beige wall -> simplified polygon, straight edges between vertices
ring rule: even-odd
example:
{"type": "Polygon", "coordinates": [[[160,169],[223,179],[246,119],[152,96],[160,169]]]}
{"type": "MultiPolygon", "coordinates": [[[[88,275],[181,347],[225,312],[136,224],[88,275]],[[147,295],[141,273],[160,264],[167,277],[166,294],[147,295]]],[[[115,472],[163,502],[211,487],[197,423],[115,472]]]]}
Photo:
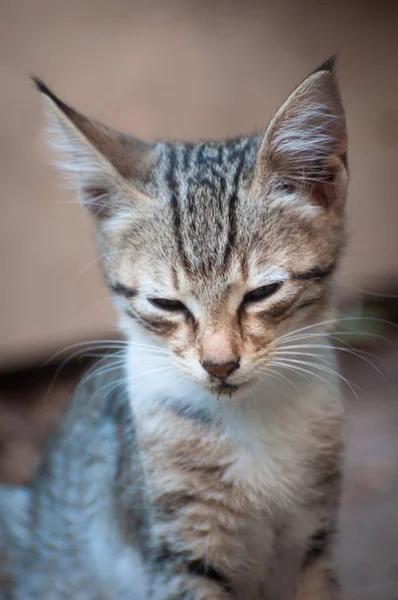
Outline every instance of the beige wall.
{"type": "Polygon", "coordinates": [[[39,74],[64,100],[109,124],[132,131],[150,140],[159,137],[214,137],[242,132],[263,126],[291,88],[328,55],[340,50],[340,79],[348,116],[350,139],[351,190],[349,208],[351,241],[341,277],[342,282],[367,288],[382,287],[398,276],[397,230],[398,218],[398,2],[249,1],[83,0],[0,0],[0,170],[1,194],[0,243],[0,366],[44,354],[75,341],[112,333],[115,319],[102,280],[98,261],[87,267],[96,257],[90,225],[69,191],[59,189],[59,180],[46,163],[49,157],[40,140],[40,101],[26,75],[39,74]]]}

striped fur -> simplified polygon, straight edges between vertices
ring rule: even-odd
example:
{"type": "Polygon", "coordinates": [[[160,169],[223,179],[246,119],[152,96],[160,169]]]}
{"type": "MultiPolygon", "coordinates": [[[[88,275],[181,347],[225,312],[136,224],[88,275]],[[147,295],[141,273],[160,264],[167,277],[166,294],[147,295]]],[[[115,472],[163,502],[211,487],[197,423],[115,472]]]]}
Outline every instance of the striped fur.
{"type": "MultiPolygon", "coordinates": [[[[217,142],[147,144],[98,124],[64,104],[40,82],[59,149],[68,151],[72,159],[65,168],[75,174],[82,201],[94,220],[108,284],[113,292],[127,341],[123,382],[129,393],[128,405],[134,416],[134,445],[126,447],[129,457],[119,469],[127,489],[134,489],[131,460],[143,470],[139,480],[146,500],[140,531],[126,529],[122,549],[139,545],[148,581],[147,596],[153,600],[337,600],[338,593],[331,563],[331,548],[339,497],[343,410],[339,396],[333,351],[326,334],[334,315],[333,275],[344,241],[344,205],[347,181],[345,120],[331,59],[310,76],[292,93],[264,133],[217,142]],[[318,363],[310,362],[297,341],[318,347],[318,363]],[[235,365],[223,380],[205,369],[209,366],[235,365]]],[[[131,517],[124,503],[107,527],[118,531],[131,517]]],[[[109,450],[111,462],[122,453],[123,426],[111,435],[119,441],[109,450]]],[[[120,492],[111,476],[109,482],[116,506],[120,492]]],[[[121,589],[131,581],[121,569],[121,589]]],[[[90,473],[84,471],[85,483],[91,486],[90,473]]],[[[94,451],[89,443],[83,453],[94,451]]],[[[90,442],[93,434],[86,423],[90,442]]]]}

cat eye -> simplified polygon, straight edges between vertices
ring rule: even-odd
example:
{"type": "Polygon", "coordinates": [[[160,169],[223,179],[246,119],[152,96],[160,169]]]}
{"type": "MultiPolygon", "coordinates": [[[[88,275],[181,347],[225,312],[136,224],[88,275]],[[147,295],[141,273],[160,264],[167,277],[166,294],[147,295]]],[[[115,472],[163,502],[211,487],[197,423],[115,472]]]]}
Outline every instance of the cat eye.
{"type": "Polygon", "coordinates": [[[163,298],[148,298],[149,302],[156,307],[166,311],[173,312],[181,312],[187,310],[185,306],[182,302],[176,300],[172,300],[163,298]]]}
{"type": "Polygon", "coordinates": [[[282,286],[282,282],[276,282],[274,283],[268,284],[260,287],[250,292],[246,293],[243,299],[243,303],[250,303],[259,301],[267,298],[274,294],[282,286]]]}
{"type": "Polygon", "coordinates": [[[296,187],[293,183],[286,181],[280,181],[276,186],[276,191],[282,193],[287,194],[291,194],[295,192],[296,191],[296,187]]]}

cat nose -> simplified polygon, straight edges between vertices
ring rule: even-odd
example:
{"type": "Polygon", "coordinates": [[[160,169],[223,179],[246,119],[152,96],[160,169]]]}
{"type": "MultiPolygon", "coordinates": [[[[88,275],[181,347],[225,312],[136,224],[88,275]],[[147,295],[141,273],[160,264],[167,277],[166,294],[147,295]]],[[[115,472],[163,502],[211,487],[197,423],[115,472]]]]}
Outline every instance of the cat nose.
{"type": "Polygon", "coordinates": [[[202,362],[202,367],[210,374],[220,379],[226,379],[231,372],[239,368],[239,359],[235,361],[231,361],[223,363],[217,363],[206,361],[202,362]]]}

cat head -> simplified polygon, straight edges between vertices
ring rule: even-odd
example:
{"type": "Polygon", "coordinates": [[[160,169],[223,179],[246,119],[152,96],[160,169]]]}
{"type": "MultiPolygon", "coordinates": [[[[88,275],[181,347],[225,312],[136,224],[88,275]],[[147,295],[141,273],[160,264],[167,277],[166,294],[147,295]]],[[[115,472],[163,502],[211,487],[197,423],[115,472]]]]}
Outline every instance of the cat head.
{"type": "Polygon", "coordinates": [[[347,141],[344,112],[331,59],[304,80],[281,107],[263,134],[217,142],[149,144],[87,118],[60,100],[40,80],[36,81],[51,119],[52,142],[69,157],[60,167],[74,176],[81,202],[92,217],[105,268],[106,280],[114,294],[131,348],[147,356],[156,378],[156,360],[176,365],[184,377],[193,380],[215,395],[230,395],[259,379],[276,357],[279,342],[292,332],[328,320],[333,303],[332,278],[344,240],[344,206],[348,176],[346,159],[347,141]],[[147,343],[138,345],[144,332],[147,343]]]}

